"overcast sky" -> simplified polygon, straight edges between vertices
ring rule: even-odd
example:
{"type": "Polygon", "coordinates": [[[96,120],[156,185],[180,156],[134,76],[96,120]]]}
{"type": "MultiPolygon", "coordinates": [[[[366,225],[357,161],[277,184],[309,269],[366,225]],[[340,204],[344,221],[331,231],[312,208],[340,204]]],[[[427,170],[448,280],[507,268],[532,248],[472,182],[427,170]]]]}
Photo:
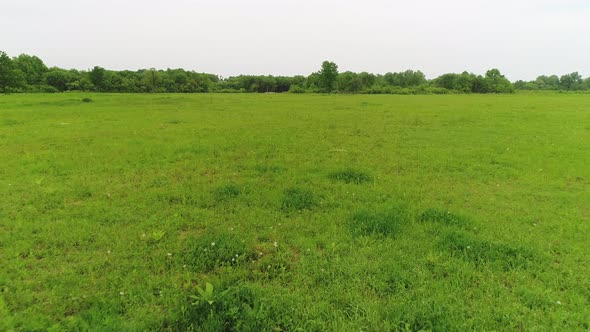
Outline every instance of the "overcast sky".
{"type": "Polygon", "coordinates": [[[23,53],[38,55],[50,66],[85,69],[98,65],[111,69],[182,68],[227,76],[241,74],[306,75],[319,69],[321,62],[327,59],[338,63],[340,71],[365,71],[379,73],[409,69],[420,69],[430,78],[448,72],[470,71],[483,74],[488,68],[497,67],[511,79],[533,79],[540,74],[561,74],[578,71],[585,77],[590,76],[590,0],[425,0],[412,1],[384,0],[345,1],[329,0],[95,0],[0,0],[0,48],[13,56],[23,53]]]}

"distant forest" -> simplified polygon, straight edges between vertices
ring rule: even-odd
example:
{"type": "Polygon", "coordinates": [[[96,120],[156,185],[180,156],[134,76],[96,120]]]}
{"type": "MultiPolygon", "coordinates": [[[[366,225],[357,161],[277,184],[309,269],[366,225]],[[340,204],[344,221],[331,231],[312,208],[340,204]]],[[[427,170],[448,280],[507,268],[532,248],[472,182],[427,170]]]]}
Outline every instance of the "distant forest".
{"type": "Polygon", "coordinates": [[[112,71],[97,66],[87,71],[72,69],[68,70],[55,67],[48,68],[39,57],[24,54],[11,58],[4,52],[0,52],[0,93],[40,92],[47,93],[71,91],[129,93],[189,93],[212,92],[249,92],[266,93],[270,92],[313,93],[411,94],[483,93],[512,93],[516,90],[541,90],[574,91],[590,90],[590,78],[583,79],[577,72],[560,76],[539,76],[536,80],[528,82],[522,81],[511,82],[497,69],[491,69],[482,76],[466,72],[460,74],[450,73],[428,80],[421,71],[390,72],[383,75],[367,73],[339,72],[336,63],[324,61],[319,71],[306,76],[277,76],[243,75],[226,78],[222,78],[217,75],[177,69],[158,70],[152,69],[112,71]]]}

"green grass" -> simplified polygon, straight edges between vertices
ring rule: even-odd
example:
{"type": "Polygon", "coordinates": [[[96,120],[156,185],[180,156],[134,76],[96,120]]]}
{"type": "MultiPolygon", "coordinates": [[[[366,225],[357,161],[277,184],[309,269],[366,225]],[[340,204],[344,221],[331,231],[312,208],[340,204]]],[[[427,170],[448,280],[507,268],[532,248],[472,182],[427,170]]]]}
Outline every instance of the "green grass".
{"type": "Polygon", "coordinates": [[[362,183],[371,181],[374,179],[370,175],[364,172],[350,169],[345,169],[347,170],[337,171],[330,174],[330,178],[336,181],[342,181],[346,183],[351,183],[362,184],[362,183]]]}
{"type": "Polygon", "coordinates": [[[0,95],[0,330],[34,331],[87,330],[304,331],[467,330],[588,330],[590,322],[590,122],[590,95],[550,94],[417,96],[230,94],[208,95],[56,94],[52,95],[0,95]]]}

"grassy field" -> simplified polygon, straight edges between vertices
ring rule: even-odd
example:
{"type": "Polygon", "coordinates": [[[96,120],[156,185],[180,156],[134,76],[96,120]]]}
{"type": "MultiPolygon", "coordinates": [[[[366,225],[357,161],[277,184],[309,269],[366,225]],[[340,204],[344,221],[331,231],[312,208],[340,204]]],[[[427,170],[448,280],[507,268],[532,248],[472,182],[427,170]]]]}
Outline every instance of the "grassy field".
{"type": "Polygon", "coordinates": [[[590,318],[590,95],[549,94],[414,96],[232,94],[160,95],[57,94],[0,96],[0,330],[102,331],[143,330],[338,331],[437,330],[589,330],[590,318]]]}

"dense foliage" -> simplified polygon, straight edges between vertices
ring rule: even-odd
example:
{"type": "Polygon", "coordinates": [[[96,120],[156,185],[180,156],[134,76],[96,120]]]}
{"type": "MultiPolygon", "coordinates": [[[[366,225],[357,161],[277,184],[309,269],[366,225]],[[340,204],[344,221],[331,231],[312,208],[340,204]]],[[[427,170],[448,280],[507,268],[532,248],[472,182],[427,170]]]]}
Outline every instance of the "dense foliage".
{"type": "Polygon", "coordinates": [[[422,72],[410,70],[381,75],[364,72],[356,73],[348,71],[339,73],[337,64],[325,60],[320,70],[307,76],[294,76],[290,77],[276,76],[244,75],[226,78],[221,78],[216,75],[178,69],[157,70],[152,68],[135,71],[112,71],[97,66],[87,71],[61,69],[56,67],[48,68],[39,57],[22,54],[11,59],[5,52],[0,52],[0,92],[56,92],[73,91],[118,92],[135,93],[139,92],[178,93],[221,92],[247,92],[338,93],[395,94],[493,93],[512,93],[515,89],[526,90],[590,90],[590,77],[584,80],[577,72],[562,76],[541,76],[531,82],[518,81],[513,84],[496,69],[489,70],[484,76],[466,72],[459,74],[452,73],[446,74],[429,81],[422,72]]]}
{"type": "Polygon", "coordinates": [[[534,81],[526,82],[520,80],[514,83],[515,88],[521,90],[556,90],[575,91],[590,90],[590,77],[585,79],[577,72],[564,75],[560,77],[556,75],[548,76],[539,76],[534,81]]]}

